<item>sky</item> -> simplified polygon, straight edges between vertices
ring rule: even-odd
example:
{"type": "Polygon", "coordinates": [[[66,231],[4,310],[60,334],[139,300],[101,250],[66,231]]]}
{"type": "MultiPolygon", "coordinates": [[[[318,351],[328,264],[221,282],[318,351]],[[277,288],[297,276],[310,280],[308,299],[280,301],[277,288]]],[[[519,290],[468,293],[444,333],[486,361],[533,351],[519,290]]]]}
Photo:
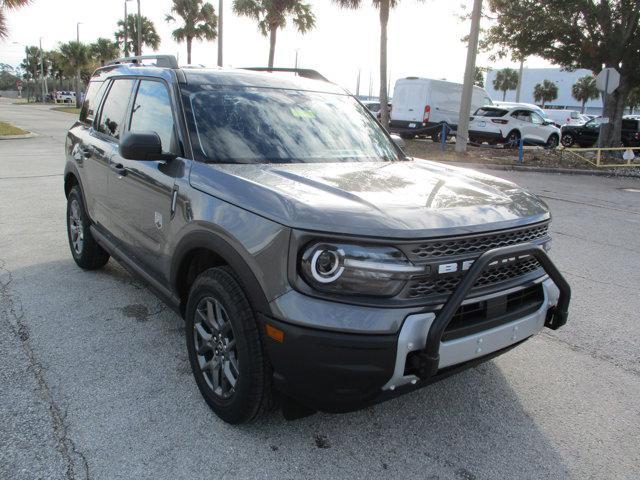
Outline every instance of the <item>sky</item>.
{"type": "MultiPolygon", "coordinates": [[[[374,96],[379,92],[379,18],[370,1],[364,0],[365,8],[355,11],[339,9],[331,0],[308,0],[316,16],[316,28],[305,35],[299,34],[291,24],[279,32],[275,60],[275,67],[293,67],[297,49],[300,67],[316,69],[331,80],[355,93],[358,70],[361,74],[361,94],[368,95],[371,77],[374,96]]],[[[471,1],[457,0],[403,0],[391,13],[389,24],[388,60],[392,89],[396,79],[408,76],[420,76],[462,82],[466,58],[466,45],[460,39],[468,34],[470,22],[458,19],[464,5],[470,8],[471,1]]],[[[33,0],[30,6],[8,13],[9,38],[0,42],[0,62],[16,66],[24,57],[24,45],[37,45],[41,37],[44,50],[53,49],[61,42],[76,40],[76,23],[80,21],[80,40],[89,43],[100,37],[113,38],[117,21],[124,16],[124,0],[33,0]]],[[[232,0],[224,0],[224,64],[229,67],[266,66],[268,57],[268,40],[259,33],[255,21],[232,13],[232,0]]],[[[171,9],[172,0],[141,0],[142,13],[152,19],[162,40],[158,53],[178,55],[181,63],[186,63],[186,44],[176,44],[170,33],[177,26],[166,23],[165,16],[171,9]]],[[[214,66],[217,61],[217,42],[194,43],[192,63],[214,66]]],[[[480,54],[476,65],[494,68],[517,67],[508,61],[490,62],[486,54],[480,54]]],[[[542,59],[531,58],[527,62],[528,67],[545,67],[551,65],[542,59]]],[[[137,8],[136,1],[128,2],[130,12],[137,8]]],[[[209,0],[217,11],[219,0],[209,0]]],[[[144,54],[154,53],[145,49],[144,54]]]]}

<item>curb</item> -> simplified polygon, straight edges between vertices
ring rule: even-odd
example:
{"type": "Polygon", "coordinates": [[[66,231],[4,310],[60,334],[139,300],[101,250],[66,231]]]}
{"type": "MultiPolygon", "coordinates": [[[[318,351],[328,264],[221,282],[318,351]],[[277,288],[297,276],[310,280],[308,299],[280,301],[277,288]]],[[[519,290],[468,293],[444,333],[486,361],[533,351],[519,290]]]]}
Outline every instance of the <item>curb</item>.
{"type": "Polygon", "coordinates": [[[29,134],[19,135],[12,135],[0,136],[0,141],[3,140],[13,140],[26,139],[38,137],[38,135],[34,133],[27,133],[29,134]]]}
{"type": "MultiPolygon", "coordinates": [[[[640,179],[640,171],[636,170],[629,171],[619,170],[599,170],[577,169],[558,168],[546,167],[535,167],[515,165],[484,164],[480,163],[445,162],[440,163],[444,163],[461,166],[465,168],[498,170],[507,171],[515,171],[541,173],[576,175],[585,175],[607,177],[613,177],[636,178],[640,179]]],[[[629,169],[640,169],[640,165],[633,167],[629,169]]]]}

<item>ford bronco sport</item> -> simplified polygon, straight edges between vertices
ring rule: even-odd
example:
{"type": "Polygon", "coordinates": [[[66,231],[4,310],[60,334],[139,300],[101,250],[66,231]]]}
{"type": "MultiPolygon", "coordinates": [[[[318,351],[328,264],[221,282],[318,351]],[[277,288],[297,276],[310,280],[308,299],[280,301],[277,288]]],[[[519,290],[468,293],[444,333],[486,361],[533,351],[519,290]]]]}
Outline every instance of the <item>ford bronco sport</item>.
{"type": "Polygon", "coordinates": [[[123,58],[97,70],[91,78],[78,122],[67,132],[65,182],[69,246],[74,260],[82,269],[99,269],[112,257],[141,278],[186,320],[186,345],[195,380],[206,402],[225,422],[243,423],[279,403],[287,419],[317,411],[336,412],[352,411],[419,388],[507,351],[547,327],[555,330],[566,322],[571,289],[546,254],[550,245],[548,209],[537,197],[509,182],[469,170],[408,158],[367,109],[348,93],[308,69],[291,72],[180,68],[172,56],[123,58]]]}

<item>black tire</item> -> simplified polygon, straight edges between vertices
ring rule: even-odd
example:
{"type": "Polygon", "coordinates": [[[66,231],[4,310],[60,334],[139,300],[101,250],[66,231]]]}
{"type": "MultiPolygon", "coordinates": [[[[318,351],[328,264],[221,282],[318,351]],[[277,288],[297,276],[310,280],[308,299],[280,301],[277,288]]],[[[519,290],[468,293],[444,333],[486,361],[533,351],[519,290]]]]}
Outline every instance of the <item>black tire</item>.
{"type": "Polygon", "coordinates": [[[109,255],[101,246],[97,244],[90,231],[91,222],[86,212],[79,186],[74,186],[69,193],[67,200],[67,231],[69,244],[72,256],[77,265],[83,269],[88,270],[95,270],[104,266],[109,261],[109,255]]]}
{"type": "Polygon", "coordinates": [[[505,148],[518,148],[521,136],[519,131],[515,130],[514,130],[509,133],[505,139],[504,144],[505,148]]]}
{"type": "Polygon", "coordinates": [[[545,146],[549,149],[553,149],[557,148],[559,144],[559,140],[558,135],[554,134],[552,134],[547,141],[545,146]]]}
{"type": "Polygon", "coordinates": [[[401,133],[400,136],[401,138],[407,140],[416,138],[415,137],[415,135],[411,134],[401,133]]]}
{"type": "Polygon", "coordinates": [[[573,134],[569,133],[566,133],[562,135],[561,142],[562,146],[568,148],[572,147],[575,143],[575,138],[573,134]]]}
{"type": "Polygon", "coordinates": [[[254,313],[240,284],[228,267],[217,267],[205,271],[196,278],[190,290],[186,311],[186,341],[190,363],[198,388],[210,408],[224,421],[231,424],[241,424],[252,420],[274,407],[271,386],[271,367],[267,358],[254,313]],[[224,321],[219,323],[217,317],[213,323],[198,312],[202,312],[202,305],[207,310],[213,301],[214,317],[220,312],[224,321]],[[234,384],[224,372],[228,365],[230,373],[237,373],[234,384]],[[213,369],[217,368],[218,372],[207,369],[206,374],[202,368],[202,361],[206,365],[213,364],[213,369]],[[212,337],[208,343],[201,332],[203,328],[212,337]],[[225,338],[216,341],[216,332],[225,338]],[[235,352],[231,352],[228,347],[233,343],[235,352]],[[217,355],[218,350],[211,345],[218,345],[221,353],[217,355]],[[222,328],[214,327],[221,324],[226,325],[222,328]],[[223,387],[226,381],[227,392],[223,387]],[[215,374],[218,382],[213,378],[215,374]]]}
{"type": "Polygon", "coordinates": [[[439,131],[438,132],[431,134],[430,139],[435,143],[440,143],[442,139],[442,133],[443,132],[439,131]]]}

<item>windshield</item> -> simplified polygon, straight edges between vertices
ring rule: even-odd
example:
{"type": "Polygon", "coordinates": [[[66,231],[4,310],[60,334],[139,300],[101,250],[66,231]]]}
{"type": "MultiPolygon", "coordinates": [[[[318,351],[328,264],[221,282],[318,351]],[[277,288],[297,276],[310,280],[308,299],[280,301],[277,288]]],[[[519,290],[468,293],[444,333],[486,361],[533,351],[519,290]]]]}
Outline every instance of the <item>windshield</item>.
{"type": "Polygon", "coordinates": [[[204,161],[220,163],[300,163],[323,162],[391,161],[399,159],[398,151],[384,132],[371,116],[356,100],[346,95],[291,90],[232,86],[226,87],[201,85],[185,87],[187,116],[194,136],[194,149],[204,161]]]}

